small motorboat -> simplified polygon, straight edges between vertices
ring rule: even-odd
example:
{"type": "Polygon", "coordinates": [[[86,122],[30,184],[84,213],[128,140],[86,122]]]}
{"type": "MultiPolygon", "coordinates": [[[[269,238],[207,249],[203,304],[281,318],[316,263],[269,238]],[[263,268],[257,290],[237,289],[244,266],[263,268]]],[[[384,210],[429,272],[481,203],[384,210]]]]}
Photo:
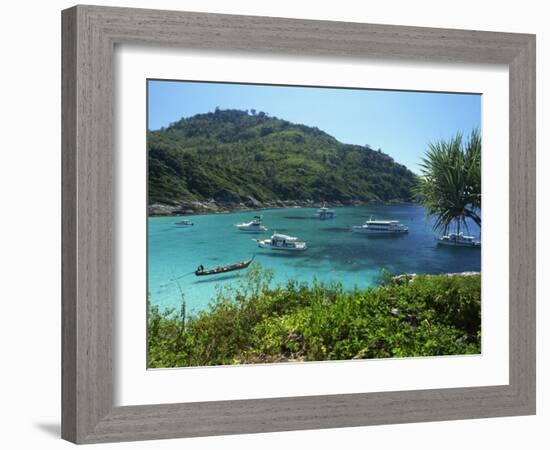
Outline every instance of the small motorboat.
{"type": "Polygon", "coordinates": [[[194,223],[187,219],[185,219],[181,221],[175,223],[176,226],[187,227],[195,226],[194,225],[194,223]]]}
{"type": "Polygon", "coordinates": [[[299,242],[296,237],[280,234],[274,233],[270,239],[260,240],[256,240],[260,248],[264,248],[273,250],[296,251],[303,251],[307,249],[307,246],[305,242],[299,242]]]}
{"type": "Polygon", "coordinates": [[[252,258],[240,262],[217,267],[213,269],[206,270],[202,264],[198,266],[195,272],[195,275],[198,276],[215,275],[243,269],[247,268],[251,263],[254,259],[254,255],[252,258]]]}
{"type": "Polygon", "coordinates": [[[263,232],[269,230],[262,223],[262,217],[260,216],[255,216],[252,221],[238,224],[234,224],[239,230],[249,232],[263,232]]]}
{"type": "Polygon", "coordinates": [[[460,247],[472,247],[477,248],[481,247],[481,242],[473,236],[468,236],[461,233],[451,233],[447,235],[442,236],[438,238],[438,244],[441,245],[460,247]]]}
{"type": "Polygon", "coordinates": [[[328,208],[324,206],[320,207],[315,213],[313,217],[318,218],[322,220],[329,219],[331,219],[335,217],[335,211],[328,208]]]}
{"type": "Polygon", "coordinates": [[[372,217],[361,226],[353,226],[352,229],[353,232],[371,235],[392,235],[408,233],[408,227],[396,220],[374,220],[372,217]]]}

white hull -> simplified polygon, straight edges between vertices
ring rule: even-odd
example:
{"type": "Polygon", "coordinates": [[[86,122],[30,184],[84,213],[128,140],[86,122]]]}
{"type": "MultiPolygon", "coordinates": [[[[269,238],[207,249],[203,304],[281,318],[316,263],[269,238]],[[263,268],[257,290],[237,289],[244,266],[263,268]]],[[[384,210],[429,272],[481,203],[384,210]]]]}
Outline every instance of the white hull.
{"type": "Polygon", "coordinates": [[[408,229],[384,230],[376,230],[370,229],[366,227],[360,226],[356,226],[352,227],[352,232],[363,234],[372,235],[395,235],[404,234],[408,233],[408,229]]]}
{"type": "Polygon", "coordinates": [[[261,220],[261,216],[255,216],[253,220],[249,222],[245,222],[236,224],[234,225],[241,231],[251,233],[259,233],[267,231],[269,229],[265,226],[264,226],[261,220]]]}
{"type": "Polygon", "coordinates": [[[302,242],[298,242],[292,245],[293,246],[289,245],[281,246],[272,245],[270,241],[266,242],[267,241],[258,241],[258,246],[261,248],[274,250],[289,251],[303,251],[307,249],[307,248],[306,244],[302,242]]]}
{"type": "Polygon", "coordinates": [[[260,248],[270,249],[272,250],[291,251],[293,252],[298,251],[304,251],[307,247],[305,242],[297,241],[296,237],[280,234],[274,233],[270,239],[256,240],[260,248]]]}
{"type": "Polygon", "coordinates": [[[371,236],[391,236],[400,235],[408,233],[408,228],[396,220],[373,220],[372,217],[361,226],[352,226],[352,232],[363,234],[371,236]]]}
{"type": "Polygon", "coordinates": [[[326,207],[322,207],[314,213],[313,217],[322,220],[329,219],[333,219],[335,216],[335,211],[327,208],[326,207]]]}
{"type": "Polygon", "coordinates": [[[264,232],[268,230],[267,227],[263,226],[252,226],[254,227],[236,225],[237,228],[241,231],[251,233],[257,233],[264,232]]]}
{"type": "Polygon", "coordinates": [[[480,248],[482,243],[478,242],[464,242],[456,241],[444,240],[438,239],[438,244],[441,245],[453,247],[461,247],[480,248]]]}
{"type": "Polygon", "coordinates": [[[438,244],[447,246],[460,247],[465,247],[478,248],[481,246],[481,242],[478,240],[476,240],[474,236],[466,236],[461,233],[451,233],[451,234],[444,236],[438,238],[438,244]]]}

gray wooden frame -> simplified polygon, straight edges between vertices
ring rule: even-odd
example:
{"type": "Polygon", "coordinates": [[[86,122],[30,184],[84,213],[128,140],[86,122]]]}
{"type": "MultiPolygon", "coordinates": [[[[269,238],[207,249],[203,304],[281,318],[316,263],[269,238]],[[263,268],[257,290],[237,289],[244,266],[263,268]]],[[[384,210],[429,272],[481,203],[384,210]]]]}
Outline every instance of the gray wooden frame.
{"type": "Polygon", "coordinates": [[[76,6],[62,12],[62,205],[63,209],[62,280],[62,438],[78,443],[87,443],[356,426],[381,424],[535,414],[535,39],[533,35],[257,17],[87,6],[76,6]],[[115,148],[113,142],[113,46],[120,43],[133,43],[186,48],[319,56],[333,58],[384,58],[426,61],[504,64],[509,67],[510,97],[510,277],[509,281],[510,329],[510,379],[508,385],[480,387],[212,402],[114,407],[112,356],[114,290],[113,233],[113,164],[115,148]]]}

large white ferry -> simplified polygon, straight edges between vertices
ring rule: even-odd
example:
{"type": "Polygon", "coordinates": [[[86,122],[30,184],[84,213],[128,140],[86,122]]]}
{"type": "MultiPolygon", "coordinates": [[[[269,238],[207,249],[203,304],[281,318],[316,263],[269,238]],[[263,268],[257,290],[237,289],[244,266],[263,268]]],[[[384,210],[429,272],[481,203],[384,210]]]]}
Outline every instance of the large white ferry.
{"type": "Polygon", "coordinates": [[[299,242],[296,237],[280,234],[274,233],[270,239],[260,240],[256,240],[260,248],[264,248],[274,250],[297,251],[303,251],[307,249],[307,246],[305,242],[299,242]]]}
{"type": "Polygon", "coordinates": [[[403,234],[408,232],[408,227],[407,227],[396,220],[373,220],[372,217],[361,226],[353,226],[352,229],[353,232],[372,235],[388,235],[403,234]]]}

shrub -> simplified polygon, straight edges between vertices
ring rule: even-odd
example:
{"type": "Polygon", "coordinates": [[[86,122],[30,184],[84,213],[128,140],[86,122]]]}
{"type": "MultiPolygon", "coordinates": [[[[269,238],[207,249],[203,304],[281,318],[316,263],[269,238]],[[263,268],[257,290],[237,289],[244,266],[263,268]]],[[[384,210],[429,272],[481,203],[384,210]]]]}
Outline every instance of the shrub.
{"type": "Polygon", "coordinates": [[[236,286],[219,290],[208,311],[186,317],[185,309],[160,311],[157,307],[149,306],[148,325],[148,367],[171,367],[291,361],[307,361],[470,354],[480,353],[481,300],[480,276],[423,275],[403,284],[393,283],[390,278],[382,285],[364,290],[345,291],[340,284],[326,284],[315,281],[309,284],[292,281],[283,286],[271,286],[272,274],[255,264],[248,271],[246,280],[236,286]]]}

